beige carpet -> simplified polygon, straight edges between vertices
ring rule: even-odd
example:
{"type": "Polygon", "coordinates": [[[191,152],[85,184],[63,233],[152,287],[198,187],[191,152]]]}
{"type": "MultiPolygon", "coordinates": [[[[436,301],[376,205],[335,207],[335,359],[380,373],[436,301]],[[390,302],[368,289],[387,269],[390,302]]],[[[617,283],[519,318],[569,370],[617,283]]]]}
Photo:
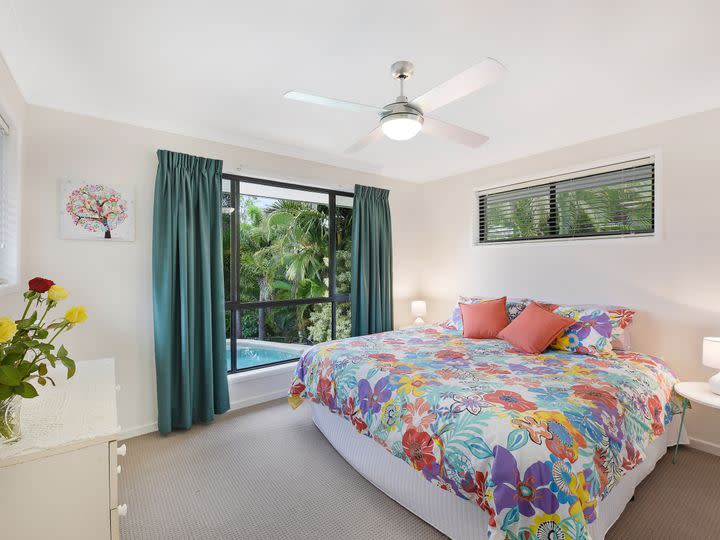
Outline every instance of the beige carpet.
{"type": "MultiPolygon", "coordinates": [[[[123,468],[120,478],[120,501],[129,504],[128,516],[120,520],[122,540],[144,540],[325,539],[439,539],[445,537],[376,489],[345,462],[315,427],[305,406],[293,412],[282,400],[220,417],[212,424],[163,437],[156,433],[129,440],[127,457],[120,458],[123,468]]],[[[718,509],[718,480],[720,476],[720,458],[690,449],[681,448],[678,465],[672,466],[669,453],[659,462],[655,471],[637,490],[635,498],[606,538],[612,540],[720,538],[720,513],[718,509]]]]}

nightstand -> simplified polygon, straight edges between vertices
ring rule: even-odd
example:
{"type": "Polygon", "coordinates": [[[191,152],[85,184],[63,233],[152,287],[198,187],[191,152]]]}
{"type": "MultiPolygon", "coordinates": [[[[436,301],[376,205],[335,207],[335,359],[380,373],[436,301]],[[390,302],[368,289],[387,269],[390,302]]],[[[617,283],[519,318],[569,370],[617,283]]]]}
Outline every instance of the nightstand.
{"type": "Polygon", "coordinates": [[[688,405],[692,402],[718,409],[720,409],[720,395],[711,391],[710,386],[707,382],[679,382],[674,387],[674,391],[683,398],[683,408],[680,427],[677,441],[673,456],[673,462],[675,464],[686,411],[688,405]]]}

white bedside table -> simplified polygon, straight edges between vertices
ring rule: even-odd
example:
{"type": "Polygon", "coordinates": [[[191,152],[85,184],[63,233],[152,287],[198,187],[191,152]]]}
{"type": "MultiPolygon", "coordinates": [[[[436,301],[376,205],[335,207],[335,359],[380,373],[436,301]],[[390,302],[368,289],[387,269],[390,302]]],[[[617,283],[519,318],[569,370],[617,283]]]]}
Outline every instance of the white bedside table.
{"type": "Polygon", "coordinates": [[[720,395],[715,393],[710,390],[710,385],[706,382],[679,382],[674,387],[674,391],[683,398],[683,408],[680,427],[678,434],[678,438],[673,456],[673,463],[675,463],[677,455],[682,428],[684,424],[685,413],[689,403],[693,402],[714,408],[720,409],[720,395]]]}

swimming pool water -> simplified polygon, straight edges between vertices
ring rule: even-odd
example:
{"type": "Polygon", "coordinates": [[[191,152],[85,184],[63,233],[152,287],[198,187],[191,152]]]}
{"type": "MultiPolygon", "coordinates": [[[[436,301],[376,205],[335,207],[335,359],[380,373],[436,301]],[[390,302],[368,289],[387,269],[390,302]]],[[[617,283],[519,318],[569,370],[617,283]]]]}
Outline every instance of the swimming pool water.
{"type": "MultiPolygon", "coordinates": [[[[237,369],[260,366],[297,358],[301,355],[299,352],[292,350],[285,350],[278,348],[259,345],[250,345],[238,344],[237,351],[237,369]]],[[[227,369],[231,369],[231,352],[228,345],[226,352],[227,369]]]]}

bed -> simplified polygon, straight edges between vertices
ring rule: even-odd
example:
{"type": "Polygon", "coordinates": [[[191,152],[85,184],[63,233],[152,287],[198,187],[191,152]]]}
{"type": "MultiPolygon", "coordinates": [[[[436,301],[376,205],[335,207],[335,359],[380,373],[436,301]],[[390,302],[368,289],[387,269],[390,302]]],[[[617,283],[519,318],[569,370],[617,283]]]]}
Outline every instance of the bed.
{"type": "Polygon", "coordinates": [[[676,407],[672,391],[676,376],[660,359],[633,352],[620,352],[612,359],[549,350],[539,356],[522,353],[501,340],[467,340],[456,330],[442,326],[425,326],[330,342],[311,347],[299,360],[290,390],[289,402],[296,407],[305,399],[310,399],[315,423],[346,460],[376,486],[442,532],[455,539],[602,539],[631,498],[636,485],[650,472],[674,436],[671,424],[676,407]]]}

